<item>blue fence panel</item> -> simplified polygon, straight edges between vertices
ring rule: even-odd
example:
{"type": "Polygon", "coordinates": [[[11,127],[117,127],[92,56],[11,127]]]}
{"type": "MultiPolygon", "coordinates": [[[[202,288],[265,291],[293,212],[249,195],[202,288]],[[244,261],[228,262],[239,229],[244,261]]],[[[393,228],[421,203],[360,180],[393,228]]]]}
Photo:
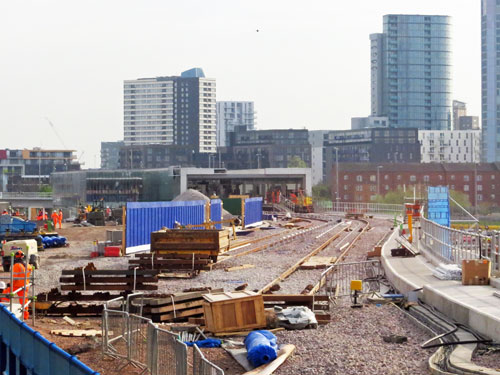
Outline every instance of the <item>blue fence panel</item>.
{"type": "Polygon", "coordinates": [[[262,197],[257,197],[255,198],[249,198],[245,199],[244,208],[245,206],[244,219],[244,225],[245,227],[254,223],[262,221],[262,209],[263,201],[262,197]]]}
{"type": "MultiPolygon", "coordinates": [[[[210,203],[211,203],[210,210],[210,220],[214,222],[217,221],[221,221],[222,219],[222,201],[219,199],[212,199],[210,203]]],[[[217,229],[222,229],[222,224],[216,224],[215,227],[217,229]]]]}
{"type": "Polygon", "coordinates": [[[126,242],[127,252],[147,250],[150,244],[151,232],[160,230],[162,227],[173,228],[178,221],[181,225],[196,224],[203,224],[205,221],[205,201],[201,200],[200,201],[170,202],[135,202],[127,203],[126,214],[126,242]]]}
{"type": "Polygon", "coordinates": [[[70,355],[42,336],[27,325],[18,319],[4,306],[0,304],[0,371],[6,375],[21,375],[27,371],[35,375],[100,375],[81,362],[75,357],[70,355]],[[16,372],[18,367],[21,372],[16,372]]]}
{"type": "Polygon", "coordinates": [[[449,193],[448,188],[444,186],[432,187],[428,186],[428,219],[441,225],[450,227],[450,216],[449,193]]]}

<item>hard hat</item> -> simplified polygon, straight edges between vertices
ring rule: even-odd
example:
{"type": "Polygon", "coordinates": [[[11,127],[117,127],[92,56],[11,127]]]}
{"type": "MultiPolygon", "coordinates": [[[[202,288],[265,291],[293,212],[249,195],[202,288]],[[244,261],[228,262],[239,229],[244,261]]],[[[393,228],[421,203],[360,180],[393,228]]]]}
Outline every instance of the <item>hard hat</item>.
{"type": "Polygon", "coordinates": [[[16,258],[22,258],[24,257],[24,253],[20,250],[18,250],[17,252],[16,250],[15,257],[16,258]]]}

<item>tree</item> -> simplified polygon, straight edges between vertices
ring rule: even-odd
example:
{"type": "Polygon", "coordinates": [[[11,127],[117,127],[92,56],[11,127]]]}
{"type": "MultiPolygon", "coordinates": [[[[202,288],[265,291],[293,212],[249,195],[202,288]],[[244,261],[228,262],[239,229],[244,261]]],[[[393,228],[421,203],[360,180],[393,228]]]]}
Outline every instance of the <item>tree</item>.
{"type": "Polygon", "coordinates": [[[39,191],[42,193],[52,193],[53,191],[51,186],[49,185],[44,185],[40,187],[39,191]]]}
{"type": "Polygon", "coordinates": [[[288,168],[307,168],[307,164],[299,157],[297,156],[295,156],[291,158],[288,163],[288,168]]]}
{"type": "Polygon", "coordinates": [[[313,185],[312,190],[313,199],[314,201],[321,200],[330,200],[332,199],[332,195],[329,186],[325,184],[318,184],[314,186],[313,185]]]}

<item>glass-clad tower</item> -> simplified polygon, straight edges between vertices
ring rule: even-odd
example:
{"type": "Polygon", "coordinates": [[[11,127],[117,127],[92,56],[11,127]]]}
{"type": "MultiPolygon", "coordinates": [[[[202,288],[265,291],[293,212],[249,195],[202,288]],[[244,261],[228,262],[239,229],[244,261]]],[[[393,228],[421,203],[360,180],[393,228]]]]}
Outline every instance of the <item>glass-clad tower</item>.
{"type": "Polygon", "coordinates": [[[482,60],[481,58],[482,71],[481,75],[482,81],[482,161],[487,162],[496,162],[500,161],[500,40],[498,36],[500,32],[500,1],[496,0],[481,0],[481,36],[482,60]]]}
{"type": "Polygon", "coordinates": [[[387,116],[391,127],[417,128],[428,130],[450,130],[452,106],[451,91],[451,63],[450,16],[402,15],[386,15],[383,19],[383,33],[370,35],[371,45],[371,96],[372,116],[387,116]]]}

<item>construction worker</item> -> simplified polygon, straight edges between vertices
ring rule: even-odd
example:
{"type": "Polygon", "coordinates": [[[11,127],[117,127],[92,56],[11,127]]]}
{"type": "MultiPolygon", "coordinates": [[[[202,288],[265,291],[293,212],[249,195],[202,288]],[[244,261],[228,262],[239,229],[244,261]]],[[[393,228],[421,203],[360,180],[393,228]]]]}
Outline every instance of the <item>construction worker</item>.
{"type": "MultiPolygon", "coordinates": [[[[21,250],[19,250],[15,253],[14,260],[14,264],[12,269],[13,275],[13,285],[9,287],[2,292],[4,294],[8,294],[12,292],[17,292],[18,297],[20,297],[20,303],[24,308],[24,320],[29,319],[29,315],[28,308],[26,305],[26,298],[21,298],[28,296],[28,292],[29,290],[28,286],[25,286],[25,277],[28,283],[31,275],[32,266],[26,265],[24,260],[25,256],[21,250]]],[[[1,298],[0,301],[3,302],[9,302],[9,298],[1,298]]]]}
{"type": "Polygon", "coordinates": [[[56,229],[58,221],[59,221],[59,216],[56,210],[53,210],[51,216],[51,217],[53,224],[54,229],[56,229]]]}
{"type": "Polygon", "coordinates": [[[59,209],[58,219],[59,223],[59,229],[62,229],[63,214],[62,209],[59,209]]]}

